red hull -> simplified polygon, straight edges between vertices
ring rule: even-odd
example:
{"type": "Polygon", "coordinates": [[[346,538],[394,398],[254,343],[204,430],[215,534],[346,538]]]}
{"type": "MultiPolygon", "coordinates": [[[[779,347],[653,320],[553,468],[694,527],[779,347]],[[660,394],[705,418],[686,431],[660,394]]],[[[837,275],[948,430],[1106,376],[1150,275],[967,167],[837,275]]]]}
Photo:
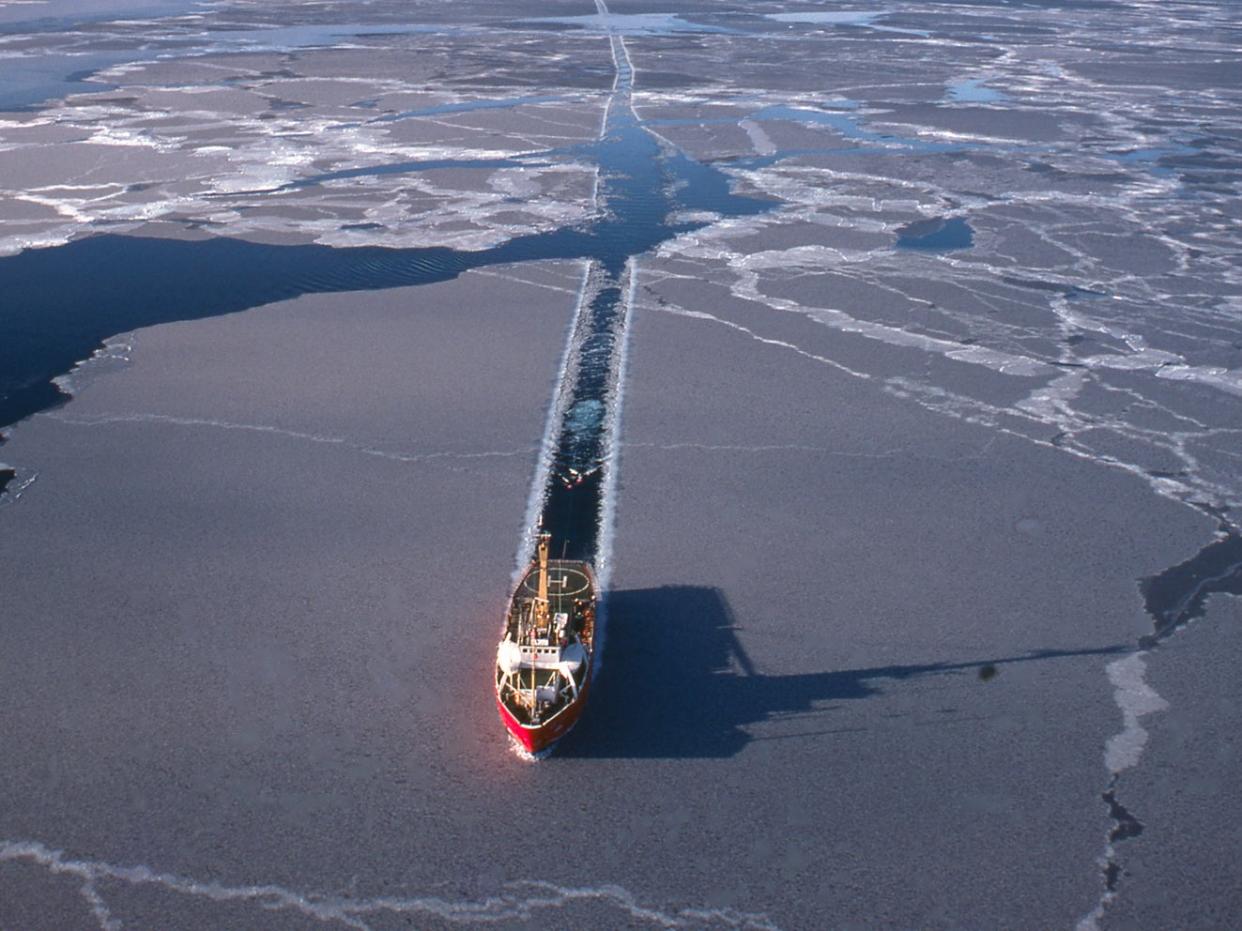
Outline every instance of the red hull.
{"type": "Polygon", "coordinates": [[[544,724],[534,727],[522,725],[503,704],[497,694],[497,705],[501,719],[510,734],[530,753],[538,753],[552,746],[573,728],[580,716],[586,700],[590,684],[590,677],[588,674],[576,699],[551,720],[544,724]]]}

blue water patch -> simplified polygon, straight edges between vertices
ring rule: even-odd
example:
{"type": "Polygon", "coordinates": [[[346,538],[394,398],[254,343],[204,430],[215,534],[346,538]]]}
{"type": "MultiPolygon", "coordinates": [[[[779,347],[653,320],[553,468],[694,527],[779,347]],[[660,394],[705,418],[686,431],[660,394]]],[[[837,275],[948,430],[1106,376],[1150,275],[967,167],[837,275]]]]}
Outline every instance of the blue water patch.
{"type": "Polygon", "coordinates": [[[973,229],[963,217],[935,218],[913,222],[898,230],[898,239],[896,244],[898,248],[925,250],[952,250],[970,248],[973,244],[973,229]]]}
{"type": "Polygon", "coordinates": [[[130,62],[139,56],[139,52],[128,50],[115,50],[68,55],[53,50],[36,56],[0,60],[0,112],[28,110],[45,101],[62,98],[74,93],[96,93],[115,89],[115,85],[86,80],[96,72],[116,65],[130,62]]]}
{"type": "Polygon", "coordinates": [[[899,136],[871,131],[860,125],[858,117],[848,112],[837,112],[783,105],[772,105],[756,111],[749,118],[757,121],[782,120],[807,124],[829,126],[845,138],[886,147],[896,147],[922,153],[957,151],[970,147],[962,143],[934,142],[913,137],[899,136]]]}
{"type": "Polygon", "coordinates": [[[1137,148],[1126,152],[1110,152],[1106,156],[1123,165],[1141,167],[1153,176],[1165,178],[1177,176],[1180,172],[1168,162],[1174,159],[1196,153],[1197,149],[1184,144],[1173,143],[1163,146],[1137,148]]]}
{"type": "Polygon", "coordinates": [[[797,107],[786,105],[770,105],[751,114],[749,118],[757,121],[778,120],[828,126],[848,138],[865,139],[877,137],[877,135],[859,126],[856,117],[848,113],[797,107]]]}
{"type": "Polygon", "coordinates": [[[1001,102],[1007,99],[1004,93],[985,86],[986,79],[968,79],[949,83],[947,87],[949,99],[955,102],[988,103],[1001,102]]]}
{"type": "Polygon", "coordinates": [[[1192,147],[1184,145],[1169,145],[1160,147],[1139,148],[1119,153],[1110,153],[1113,158],[1124,163],[1146,162],[1155,161],[1170,156],[1192,154],[1198,151],[1192,147]]]}

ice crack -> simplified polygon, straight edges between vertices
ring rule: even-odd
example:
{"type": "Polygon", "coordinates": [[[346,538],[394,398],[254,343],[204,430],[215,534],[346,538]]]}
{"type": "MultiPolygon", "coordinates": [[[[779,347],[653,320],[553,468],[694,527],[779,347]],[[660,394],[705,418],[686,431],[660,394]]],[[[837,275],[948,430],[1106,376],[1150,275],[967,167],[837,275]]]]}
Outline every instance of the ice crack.
{"type": "Polygon", "coordinates": [[[506,450],[465,452],[461,451],[437,451],[421,453],[404,453],[355,442],[339,436],[293,430],[272,425],[237,422],[216,419],[187,417],[146,413],[83,415],[70,415],[62,413],[49,413],[47,417],[67,424],[89,427],[113,424],[162,424],[250,432],[338,447],[369,456],[404,463],[416,464],[441,460],[470,460],[500,458],[526,455],[531,452],[530,446],[506,450]]]}
{"type": "Polygon", "coordinates": [[[634,921],[662,928],[726,927],[767,931],[776,927],[766,915],[719,908],[686,907],[675,910],[663,910],[641,904],[631,892],[616,884],[575,887],[560,886],[544,881],[518,881],[505,884],[503,893],[476,900],[452,901],[438,897],[385,896],[365,898],[299,892],[271,884],[233,886],[159,871],[144,865],[122,866],[96,860],[78,859],[36,841],[0,840],[0,862],[28,862],[47,869],[51,874],[81,879],[80,892],[102,931],[121,931],[123,924],[106,902],[99,888],[105,884],[128,886],[155,886],[174,893],[221,903],[252,903],[270,911],[294,912],[311,919],[368,931],[371,926],[363,919],[386,916],[429,916],[456,924],[486,923],[499,924],[530,920],[541,912],[587,901],[613,908],[634,921]]]}
{"type": "Polygon", "coordinates": [[[1167,710],[1169,703],[1145,681],[1147,650],[1140,650],[1109,664],[1105,670],[1114,689],[1114,699],[1123,714],[1123,729],[1108,739],[1105,748],[1105,765],[1110,774],[1108,785],[1102,795],[1113,823],[1107,835],[1105,848],[1099,860],[1105,888],[1095,908],[1077,922],[1077,931],[1098,931],[1106,909],[1117,898],[1120,881],[1124,873],[1119,861],[1117,847],[1121,842],[1139,836],[1145,827],[1118,799],[1117,792],[1120,774],[1138,765],[1149,736],[1141,721],[1148,715],[1167,710]]]}
{"type": "Polygon", "coordinates": [[[1111,777],[1102,795],[1112,821],[1100,862],[1105,888],[1095,908],[1080,920],[1077,931],[1097,931],[1106,909],[1117,897],[1124,872],[1118,856],[1118,844],[1141,835],[1145,825],[1117,798],[1121,773],[1137,766],[1150,736],[1141,719],[1168,709],[1168,702],[1145,681],[1146,657],[1163,640],[1202,615],[1207,597],[1215,592],[1242,595],[1242,538],[1222,519],[1219,538],[1202,549],[1192,558],[1141,582],[1147,610],[1153,620],[1154,632],[1141,638],[1139,650],[1106,666],[1106,671],[1123,718],[1123,729],[1106,740],[1104,762],[1111,777]]]}

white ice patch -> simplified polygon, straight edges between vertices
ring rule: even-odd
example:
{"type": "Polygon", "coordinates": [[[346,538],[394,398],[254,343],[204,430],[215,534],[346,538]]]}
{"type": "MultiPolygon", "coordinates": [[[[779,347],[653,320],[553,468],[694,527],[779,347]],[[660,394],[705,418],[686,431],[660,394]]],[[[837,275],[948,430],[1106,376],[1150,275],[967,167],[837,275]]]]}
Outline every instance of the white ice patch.
{"type": "MultiPolygon", "coordinates": [[[[110,125],[103,125],[96,128],[89,140],[91,144],[127,147],[148,148],[166,152],[175,150],[176,146],[164,142],[148,133],[136,131],[110,125]]],[[[125,111],[115,110],[114,115],[128,115],[125,111]]]]}
{"type": "Polygon", "coordinates": [[[710,225],[721,221],[721,215],[712,211],[694,210],[672,211],[667,217],[667,221],[670,225],[689,224],[697,224],[710,225]]]}
{"type": "Polygon", "coordinates": [[[779,22],[836,25],[868,26],[880,16],[885,15],[885,11],[875,11],[853,10],[831,12],[821,11],[765,14],[767,18],[779,22]]]}
{"type": "Polygon", "coordinates": [[[1144,659],[1146,651],[1140,651],[1109,664],[1106,669],[1109,680],[1114,689],[1114,698],[1123,715],[1123,729],[1108,740],[1105,749],[1105,766],[1113,776],[1137,765],[1148,739],[1148,733],[1139,721],[1142,717],[1168,709],[1168,702],[1145,682],[1146,665],[1144,659]]]}
{"type": "Polygon", "coordinates": [[[1169,380],[1195,382],[1235,395],[1242,395],[1242,371],[1216,367],[1199,367],[1181,364],[1167,364],[1159,367],[1155,373],[1155,377],[1169,380]]]}
{"type": "Polygon", "coordinates": [[[877,25],[875,21],[881,17],[888,15],[888,11],[835,11],[831,12],[804,12],[764,14],[766,18],[779,22],[794,24],[806,24],[840,26],[851,26],[871,29],[877,31],[916,36],[924,38],[929,36],[928,31],[905,29],[881,25],[877,25]]]}
{"type": "Polygon", "coordinates": [[[776,154],[778,148],[764,129],[754,120],[744,119],[739,122],[739,127],[745,131],[756,153],[761,156],[767,156],[776,154]]]}
{"type": "MultiPolygon", "coordinates": [[[[217,111],[208,106],[222,86],[145,86],[141,78],[119,73],[111,77],[145,103],[140,107],[106,105],[91,95],[72,95],[43,118],[19,123],[0,120],[7,132],[0,149],[22,149],[20,133],[47,124],[66,134],[81,133],[66,144],[82,147],[82,175],[65,177],[21,156],[32,180],[6,193],[32,207],[29,218],[8,224],[0,240],[0,256],[33,247],[57,245],[105,223],[110,232],[126,233],[148,221],[211,223],[228,229],[229,234],[279,233],[328,245],[439,246],[469,250],[485,249],[517,236],[578,223],[591,214],[581,203],[580,187],[598,175],[596,165],[553,157],[549,163],[508,170],[492,177],[495,186],[478,190],[474,174],[419,173],[419,163],[436,162],[470,164],[543,152],[550,137],[542,131],[509,134],[503,146],[487,131],[451,126],[446,140],[413,145],[392,125],[354,121],[352,111],[335,115],[217,111]],[[463,217],[475,227],[462,229],[463,217]]],[[[359,81],[358,94],[415,93],[404,82],[359,81]]],[[[264,98],[281,95],[283,80],[271,80],[249,95],[255,108],[265,107],[264,98]]]]}
{"type": "Polygon", "coordinates": [[[532,763],[541,761],[549,757],[555,750],[555,746],[545,748],[544,750],[532,752],[522,745],[517,739],[510,735],[509,740],[509,749],[516,757],[524,762],[532,763]]]}
{"type": "Polygon", "coordinates": [[[0,470],[11,470],[15,475],[0,494],[0,508],[14,504],[37,480],[40,474],[36,471],[9,465],[5,463],[0,463],[0,470]]]}
{"type": "Polygon", "coordinates": [[[109,338],[86,359],[78,360],[68,373],[54,377],[51,382],[63,392],[71,396],[79,394],[84,386],[98,377],[125,366],[130,362],[134,343],[134,333],[124,333],[109,338]]]}

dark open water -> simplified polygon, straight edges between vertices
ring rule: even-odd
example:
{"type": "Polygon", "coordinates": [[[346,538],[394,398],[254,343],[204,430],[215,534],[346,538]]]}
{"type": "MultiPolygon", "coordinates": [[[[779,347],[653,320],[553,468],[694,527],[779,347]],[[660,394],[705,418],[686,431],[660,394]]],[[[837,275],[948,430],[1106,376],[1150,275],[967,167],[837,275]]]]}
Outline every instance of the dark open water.
{"type": "Polygon", "coordinates": [[[723,173],[680,154],[663,150],[626,107],[614,107],[604,139],[577,152],[595,157],[600,167],[600,215],[593,223],[519,237],[489,249],[471,252],[442,248],[339,248],[317,245],[270,245],[223,237],[193,242],[115,235],[92,236],[57,247],[29,250],[0,262],[0,429],[69,399],[54,382],[117,334],[166,322],[199,319],[235,312],[305,294],[393,288],[446,281],[475,268],[526,261],[592,259],[599,274],[575,340],[581,354],[564,423],[557,439],[553,473],[542,523],[577,556],[588,559],[594,554],[606,412],[624,308],[622,278],[628,260],[704,223],[670,222],[676,210],[708,210],[723,216],[749,215],[770,209],[770,202],[734,195],[723,173]],[[573,475],[587,476],[571,488],[563,481],[573,475]]]}

